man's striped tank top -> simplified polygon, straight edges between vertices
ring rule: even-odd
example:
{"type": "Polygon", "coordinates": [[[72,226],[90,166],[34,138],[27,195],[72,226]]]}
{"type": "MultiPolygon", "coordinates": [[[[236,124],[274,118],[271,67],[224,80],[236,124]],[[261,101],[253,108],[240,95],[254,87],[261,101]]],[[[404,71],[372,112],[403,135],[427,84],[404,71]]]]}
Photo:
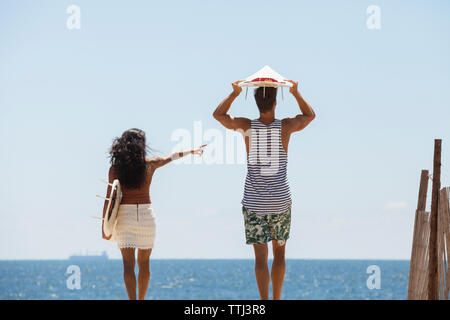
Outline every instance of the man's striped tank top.
{"type": "Polygon", "coordinates": [[[282,145],[281,132],[281,120],[275,119],[271,124],[266,125],[256,119],[251,121],[250,145],[249,152],[247,159],[247,173],[242,204],[248,211],[258,214],[280,214],[286,212],[291,205],[291,198],[289,185],[287,179],[287,154],[282,145]]]}

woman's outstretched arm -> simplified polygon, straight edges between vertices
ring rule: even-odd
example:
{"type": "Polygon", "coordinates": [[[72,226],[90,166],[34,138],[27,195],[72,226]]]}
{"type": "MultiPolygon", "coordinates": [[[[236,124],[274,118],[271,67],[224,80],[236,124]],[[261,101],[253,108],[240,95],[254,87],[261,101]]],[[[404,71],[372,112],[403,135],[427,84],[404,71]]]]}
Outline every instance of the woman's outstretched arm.
{"type": "Polygon", "coordinates": [[[191,154],[202,155],[203,151],[203,148],[207,145],[203,145],[197,149],[193,149],[179,152],[175,152],[166,156],[159,156],[148,159],[150,163],[155,169],[163,166],[169,163],[174,160],[177,160],[187,155],[191,154]]]}

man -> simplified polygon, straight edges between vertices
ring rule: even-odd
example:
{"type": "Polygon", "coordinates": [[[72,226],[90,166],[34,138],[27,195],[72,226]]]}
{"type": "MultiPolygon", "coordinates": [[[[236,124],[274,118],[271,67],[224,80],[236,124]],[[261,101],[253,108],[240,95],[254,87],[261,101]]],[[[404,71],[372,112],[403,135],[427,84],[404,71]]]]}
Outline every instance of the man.
{"type": "Polygon", "coordinates": [[[272,281],[272,296],[274,300],[280,299],[285,271],[285,251],[286,241],[289,237],[291,217],[291,199],[289,186],[286,174],[288,145],[291,134],[305,128],[315,117],[314,111],[301,95],[298,90],[298,83],[291,80],[286,80],[293,84],[289,91],[295,98],[302,113],[292,118],[287,118],[280,120],[275,118],[277,88],[269,87],[260,87],[256,89],[254,94],[260,115],[258,119],[253,120],[230,116],[228,112],[232,103],[242,90],[238,84],[244,80],[239,80],[232,84],[233,91],[219,105],[213,113],[214,118],[220,122],[225,128],[240,131],[244,136],[247,154],[247,173],[242,204],[245,227],[246,243],[253,245],[255,256],[255,274],[260,296],[264,300],[269,299],[269,289],[270,277],[272,281]],[[271,240],[272,244],[274,257],[270,276],[267,262],[268,256],[268,244],[271,240]]]}

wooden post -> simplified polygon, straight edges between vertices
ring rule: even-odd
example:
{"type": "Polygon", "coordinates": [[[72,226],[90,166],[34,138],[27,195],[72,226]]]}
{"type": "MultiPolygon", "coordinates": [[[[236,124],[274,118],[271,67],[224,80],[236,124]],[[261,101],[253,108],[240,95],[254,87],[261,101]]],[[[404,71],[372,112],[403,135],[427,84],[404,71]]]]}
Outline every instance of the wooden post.
{"type": "Polygon", "coordinates": [[[438,227],[437,229],[439,197],[440,187],[440,177],[441,155],[441,147],[442,139],[435,139],[434,153],[432,195],[431,204],[430,229],[429,254],[428,274],[429,276],[428,283],[428,300],[437,300],[439,296],[438,292],[439,288],[438,280],[438,252],[437,243],[438,227]]]}
{"type": "MultiPolygon", "coordinates": [[[[444,241],[444,237],[445,233],[443,220],[444,218],[444,214],[442,210],[442,204],[443,203],[439,203],[438,209],[437,220],[437,227],[438,231],[437,238],[437,254],[438,262],[437,266],[438,274],[437,279],[438,277],[438,299],[442,299],[444,293],[445,287],[443,281],[445,278],[444,272],[445,272],[443,265],[444,261],[444,256],[443,254],[445,250],[444,241]]],[[[439,196],[439,201],[441,202],[442,193],[440,189],[439,196]]]]}
{"type": "Polygon", "coordinates": [[[419,220],[419,226],[421,229],[421,235],[418,247],[419,254],[417,270],[418,278],[418,288],[415,295],[418,295],[418,299],[422,299],[423,300],[427,298],[427,288],[428,278],[427,274],[428,258],[429,234],[430,227],[429,229],[430,214],[425,211],[420,211],[419,220]]]}
{"type": "Polygon", "coordinates": [[[422,170],[420,180],[417,208],[415,214],[413,234],[413,239],[411,253],[410,266],[409,279],[408,292],[407,299],[418,299],[418,269],[417,269],[419,262],[419,252],[418,250],[419,242],[422,241],[421,236],[421,229],[419,216],[421,211],[425,211],[429,177],[429,170],[422,170]]]}
{"type": "Polygon", "coordinates": [[[425,211],[426,207],[426,203],[428,187],[429,175],[429,171],[427,170],[422,170],[420,183],[418,199],[417,210],[424,211],[425,211]]]}
{"type": "Polygon", "coordinates": [[[444,255],[446,252],[445,259],[446,263],[445,270],[445,287],[443,299],[447,300],[449,299],[450,285],[449,273],[450,253],[450,194],[450,186],[441,190],[440,199],[441,208],[444,215],[443,223],[445,230],[445,241],[444,239],[446,249],[444,255]]]}

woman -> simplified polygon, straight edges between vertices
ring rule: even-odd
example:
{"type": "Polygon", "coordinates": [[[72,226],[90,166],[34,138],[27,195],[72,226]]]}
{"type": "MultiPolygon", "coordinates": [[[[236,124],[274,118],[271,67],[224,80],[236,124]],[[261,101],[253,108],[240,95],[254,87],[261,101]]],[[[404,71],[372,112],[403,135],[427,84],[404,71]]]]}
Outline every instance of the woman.
{"type": "MultiPolygon", "coordinates": [[[[161,167],[172,161],[190,154],[201,155],[203,146],[197,149],[176,153],[163,157],[146,158],[146,142],[145,133],[138,129],[131,129],[124,132],[121,137],[115,139],[110,150],[111,162],[109,173],[109,182],[112,183],[114,179],[118,179],[121,185],[122,198],[118,213],[116,228],[113,236],[122,254],[124,270],[124,279],[128,297],[132,300],[136,300],[136,279],[134,271],[135,263],[135,252],[137,248],[137,259],[139,268],[138,281],[138,299],[144,300],[150,278],[149,259],[153,247],[156,229],[154,213],[152,209],[149,192],[152,177],[156,169],[161,167]]],[[[104,235],[102,225],[102,237],[108,240],[112,238],[104,235]]],[[[107,204],[105,200],[103,218],[105,215],[107,204]]],[[[107,195],[109,195],[112,187],[108,186],[107,195]]]]}

